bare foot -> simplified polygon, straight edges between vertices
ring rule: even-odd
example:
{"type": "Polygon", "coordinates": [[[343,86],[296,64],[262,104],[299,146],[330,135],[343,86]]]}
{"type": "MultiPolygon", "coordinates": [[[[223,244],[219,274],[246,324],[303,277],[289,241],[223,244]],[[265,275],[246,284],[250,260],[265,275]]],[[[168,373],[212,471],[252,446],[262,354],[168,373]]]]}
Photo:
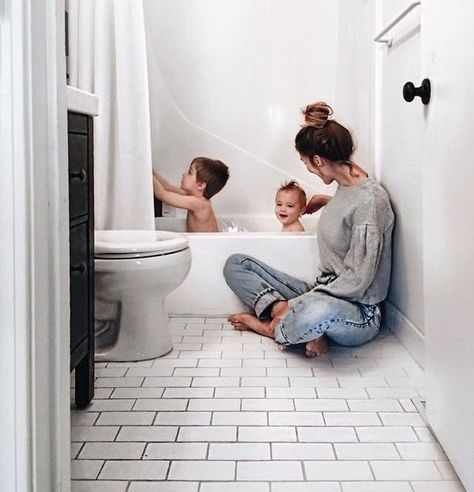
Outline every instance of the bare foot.
{"type": "Polygon", "coordinates": [[[271,313],[271,317],[274,318],[279,316],[281,318],[287,313],[289,309],[287,301],[276,301],[272,306],[271,313]]]}
{"type": "Polygon", "coordinates": [[[260,320],[255,316],[249,313],[241,313],[237,314],[229,315],[228,320],[236,330],[245,330],[249,329],[258,333],[262,335],[267,336],[273,338],[273,330],[270,326],[270,321],[264,321],[266,322],[260,320]]]}
{"type": "Polygon", "coordinates": [[[307,358],[310,358],[323,355],[327,353],[329,349],[329,346],[327,337],[324,334],[316,339],[306,343],[305,350],[307,358]]]}

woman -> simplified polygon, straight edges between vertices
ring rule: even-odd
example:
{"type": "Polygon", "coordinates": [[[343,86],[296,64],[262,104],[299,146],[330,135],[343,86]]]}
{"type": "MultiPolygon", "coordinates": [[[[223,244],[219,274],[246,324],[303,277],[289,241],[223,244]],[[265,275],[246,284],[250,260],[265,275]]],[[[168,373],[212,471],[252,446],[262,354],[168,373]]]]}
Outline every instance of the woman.
{"type": "MultiPolygon", "coordinates": [[[[321,273],[313,286],[274,269],[252,257],[238,254],[229,257],[224,268],[225,281],[244,303],[255,311],[256,315],[242,313],[229,316],[229,320],[236,329],[249,329],[273,338],[281,345],[306,344],[306,356],[312,357],[326,353],[328,349],[328,339],[345,346],[357,346],[372,340],[379,331],[381,318],[380,305],[387,295],[390,277],[391,255],[391,239],[394,217],[387,195],[383,188],[358,165],[351,160],[354,147],[350,131],[331,118],[332,110],[325,102],[308,105],[304,111],[305,123],[295,138],[295,147],[308,171],[316,175],[327,185],[335,181],[338,185],[336,193],[323,210],[318,226],[318,241],[321,273]]],[[[307,206],[310,213],[322,205],[320,196],[315,195],[307,206]]]]}

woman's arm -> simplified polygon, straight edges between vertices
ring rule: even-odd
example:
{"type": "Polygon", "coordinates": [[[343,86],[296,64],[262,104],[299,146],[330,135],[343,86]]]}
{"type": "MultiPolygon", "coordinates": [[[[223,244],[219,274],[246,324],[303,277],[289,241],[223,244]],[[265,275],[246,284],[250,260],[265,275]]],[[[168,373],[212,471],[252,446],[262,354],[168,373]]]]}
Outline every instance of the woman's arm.
{"type": "Polygon", "coordinates": [[[320,194],[316,194],[311,197],[311,198],[308,202],[308,203],[305,210],[305,214],[311,214],[316,212],[321,208],[324,206],[331,200],[332,196],[320,194]]]}

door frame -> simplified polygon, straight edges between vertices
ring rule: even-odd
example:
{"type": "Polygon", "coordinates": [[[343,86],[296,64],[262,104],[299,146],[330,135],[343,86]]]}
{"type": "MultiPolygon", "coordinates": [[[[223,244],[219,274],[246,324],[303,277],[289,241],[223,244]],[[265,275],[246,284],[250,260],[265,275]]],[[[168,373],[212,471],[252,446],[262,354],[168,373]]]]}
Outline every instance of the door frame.
{"type": "Polygon", "coordinates": [[[64,41],[64,0],[0,0],[0,146],[1,150],[0,183],[1,236],[0,243],[0,270],[2,274],[0,285],[0,343],[2,350],[0,361],[0,385],[4,404],[0,405],[1,422],[0,481],[5,490],[18,491],[43,490],[70,491],[69,268],[69,236],[67,162],[67,122],[64,41]]]}

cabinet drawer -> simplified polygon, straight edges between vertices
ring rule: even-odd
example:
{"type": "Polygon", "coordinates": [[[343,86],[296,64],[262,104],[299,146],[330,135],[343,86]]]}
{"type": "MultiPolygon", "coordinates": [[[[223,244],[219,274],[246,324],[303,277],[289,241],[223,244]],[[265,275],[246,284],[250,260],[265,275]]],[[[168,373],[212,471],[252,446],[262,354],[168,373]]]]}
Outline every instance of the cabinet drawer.
{"type": "Polygon", "coordinates": [[[89,281],[91,272],[89,270],[89,250],[88,223],[86,222],[70,228],[70,303],[71,349],[73,349],[88,335],[90,319],[89,314],[90,310],[89,281]]]}
{"type": "Polygon", "coordinates": [[[70,219],[89,213],[88,206],[89,178],[88,155],[88,139],[87,135],[69,134],[68,140],[69,148],[69,203],[70,219]]]}

